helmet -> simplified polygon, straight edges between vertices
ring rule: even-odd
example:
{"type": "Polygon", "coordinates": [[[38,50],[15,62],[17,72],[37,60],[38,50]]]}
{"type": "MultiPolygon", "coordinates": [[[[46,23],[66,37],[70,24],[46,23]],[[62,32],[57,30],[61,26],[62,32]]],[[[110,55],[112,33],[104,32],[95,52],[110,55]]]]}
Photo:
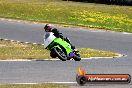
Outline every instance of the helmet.
{"type": "Polygon", "coordinates": [[[51,32],[52,30],[52,25],[50,24],[46,24],[44,28],[46,32],[51,32]]]}

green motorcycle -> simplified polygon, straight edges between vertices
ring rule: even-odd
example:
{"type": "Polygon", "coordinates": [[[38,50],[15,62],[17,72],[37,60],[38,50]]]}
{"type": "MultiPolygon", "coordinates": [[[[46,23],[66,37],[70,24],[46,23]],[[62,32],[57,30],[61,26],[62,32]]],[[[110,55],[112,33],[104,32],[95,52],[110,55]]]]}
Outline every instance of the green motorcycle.
{"type": "Polygon", "coordinates": [[[45,35],[44,40],[44,44],[45,48],[51,51],[50,54],[51,57],[54,58],[58,57],[59,59],[63,61],[70,60],[72,58],[76,61],[80,61],[81,60],[80,55],[81,54],[77,53],[79,52],[72,49],[70,44],[62,39],[60,38],[55,37],[54,34],[55,33],[49,32],[48,31],[45,35]]]}

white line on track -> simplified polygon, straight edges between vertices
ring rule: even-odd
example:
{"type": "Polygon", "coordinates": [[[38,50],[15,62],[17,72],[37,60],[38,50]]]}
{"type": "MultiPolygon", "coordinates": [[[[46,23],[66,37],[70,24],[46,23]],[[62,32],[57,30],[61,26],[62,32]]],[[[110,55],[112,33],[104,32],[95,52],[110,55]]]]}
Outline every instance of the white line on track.
{"type": "MultiPolygon", "coordinates": [[[[44,83],[53,84],[76,84],[78,82],[43,82],[44,85],[44,83]]],[[[41,83],[7,83],[10,84],[43,84],[41,83]]],[[[4,85],[2,84],[0,84],[0,85],[4,85]]]]}
{"type": "Polygon", "coordinates": [[[132,33],[122,32],[122,34],[132,34],[132,33]]]}
{"type": "MultiPolygon", "coordinates": [[[[15,59],[13,60],[0,60],[1,61],[6,61],[4,62],[9,61],[13,61],[11,62],[20,61],[60,61],[60,59],[39,59],[41,60],[37,59],[31,59],[33,60],[27,59],[15,59]]],[[[107,58],[118,58],[124,56],[126,57],[128,55],[124,55],[120,54],[116,57],[94,57],[86,58],[82,58],[82,60],[86,60],[95,59],[99,59],[104,58],[102,59],[107,58]]],[[[72,60],[72,59],[71,58],[71,60],[72,60]]]]}
{"type": "Polygon", "coordinates": [[[78,82],[44,82],[46,83],[50,83],[61,84],[74,84],[78,82]]]}
{"type": "Polygon", "coordinates": [[[6,62],[11,61],[9,62],[21,61],[31,61],[33,60],[23,59],[16,59],[12,60],[0,60],[0,62],[6,62]]]}

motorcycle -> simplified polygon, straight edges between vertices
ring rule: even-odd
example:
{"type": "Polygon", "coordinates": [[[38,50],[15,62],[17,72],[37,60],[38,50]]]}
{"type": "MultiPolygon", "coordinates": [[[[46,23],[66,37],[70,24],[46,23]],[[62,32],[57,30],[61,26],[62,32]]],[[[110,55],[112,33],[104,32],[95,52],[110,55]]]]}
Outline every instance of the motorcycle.
{"type": "Polygon", "coordinates": [[[44,37],[44,45],[45,49],[50,50],[50,55],[52,58],[56,58],[57,56],[60,60],[64,61],[69,60],[72,58],[76,61],[80,61],[81,60],[80,53],[79,55],[78,51],[73,50],[71,47],[70,43],[69,43],[64,40],[60,38],[55,37],[54,35],[55,34],[51,32],[47,32],[44,37]]]}

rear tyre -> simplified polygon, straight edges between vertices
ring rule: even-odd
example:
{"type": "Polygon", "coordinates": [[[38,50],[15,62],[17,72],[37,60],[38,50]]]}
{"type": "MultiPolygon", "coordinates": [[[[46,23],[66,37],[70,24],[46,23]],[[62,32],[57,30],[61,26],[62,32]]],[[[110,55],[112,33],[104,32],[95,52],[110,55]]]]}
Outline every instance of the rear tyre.
{"type": "Polygon", "coordinates": [[[57,57],[55,52],[53,48],[50,53],[50,55],[52,58],[56,58],[57,57]]]}
{"type": "Polygon", "coordinates": [[[62,51],[64,50],[57,48],[59,47],[56,47],[53,49],[56,54],[56,55],[60,60],[65,61],[67,60],[67,55],[62,51]]]}

